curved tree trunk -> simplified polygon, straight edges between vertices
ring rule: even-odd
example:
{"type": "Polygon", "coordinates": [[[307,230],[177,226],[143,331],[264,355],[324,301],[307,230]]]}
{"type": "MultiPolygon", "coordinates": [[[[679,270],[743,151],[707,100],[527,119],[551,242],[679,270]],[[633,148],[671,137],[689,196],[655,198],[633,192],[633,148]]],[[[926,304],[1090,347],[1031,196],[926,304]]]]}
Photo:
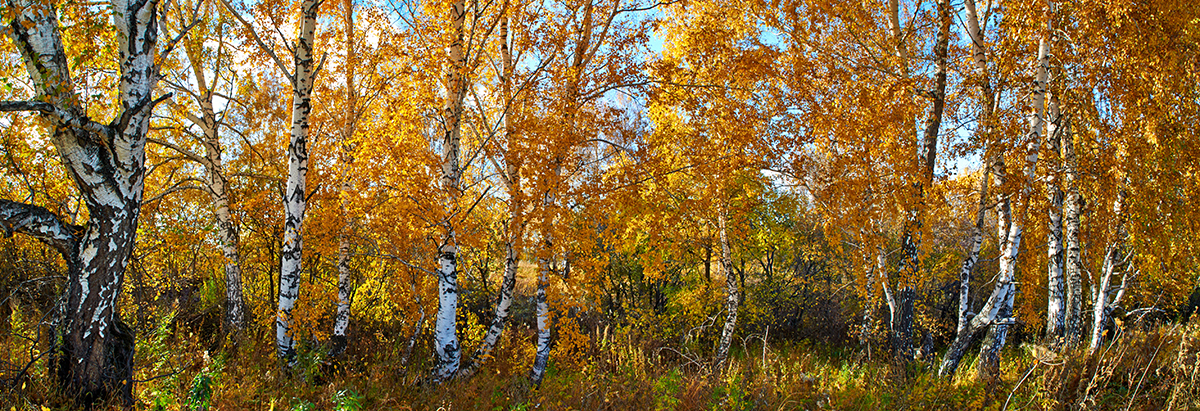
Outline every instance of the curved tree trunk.
{"type": "MultiPolygon", "coordinates": [[[[535,386],[540,386],[547,366],[551,347],[551,324],[546,291],[549,281],[549,275],[552,270],[550,258],[540,257],[538,261],[539,265],[539,272],[537,284],[536,305],[536,318],[537,328],[535,361],[531,369],[530,378],[535,386]]],[[[545,250],[552,250],[552,245],[548,238],[543,244],[545,250]]]]}
{"type": "Polygon", "coordinates": [[[145,146],[150,114],[156,102],[151,95],[159,79],[156,62],[157,36],[157,2],[112,1],[112,11],[119,53],[119,116],[107,125],[90,121],[76,94],[60,34],[57,12],[51,3],[25,0],[7,1],[7,33],[21,54],[37,94],[36,101],[0,102],[0,111],[39,111],[51,130],[50,140],[76,184],[88,210],[89,220],[85,227],[72,226],[42,207],[0,200],[0,223],[7,234],[18,232],[32,236],[56,249],[68,264],[65,304],[60,305],[60,340],[50,367],[62,391],[85,405],[120,394],[131,403],[132,366],[134,334],[121,320],[116,304],[121,293],[126,265],[135,243],[145,172],[145,146]]]}

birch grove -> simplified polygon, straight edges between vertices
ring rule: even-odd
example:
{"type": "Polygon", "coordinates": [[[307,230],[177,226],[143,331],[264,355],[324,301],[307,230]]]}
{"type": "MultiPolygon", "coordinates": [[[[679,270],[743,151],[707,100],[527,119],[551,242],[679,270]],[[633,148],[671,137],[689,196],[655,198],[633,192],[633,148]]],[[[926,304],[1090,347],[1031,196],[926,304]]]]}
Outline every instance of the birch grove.
{"type": "Polygon", "coordinates": [[[115,406],[162,409],[620,409],[846,407],[1021,408],[1033,404],[1077,409],[1112,403],[1132,410],[1200,408],[1190,345],[1200,332],[1187,324],[1200,306],[1196,193],[1200,162],[1200,7],[1184,2],[883,1],[757,0],[251,1],[46,2],[6,0],[0,81],[0,297],[0,401],[20,409],[98,409],[115,406]]]}

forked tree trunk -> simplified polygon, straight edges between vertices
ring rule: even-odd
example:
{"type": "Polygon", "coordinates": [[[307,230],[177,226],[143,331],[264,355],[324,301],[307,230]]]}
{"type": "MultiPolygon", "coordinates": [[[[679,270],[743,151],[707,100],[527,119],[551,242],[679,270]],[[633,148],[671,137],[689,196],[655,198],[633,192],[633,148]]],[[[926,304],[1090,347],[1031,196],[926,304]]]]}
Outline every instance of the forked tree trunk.
{"type": "Polygon", "coordinates": [[[119,116],[107,125],[89,120],[75,90],[60,34],[57,13],[52,3],[26,0],[8,0],[5,16],[8,36],[20,52],[37,95],[32,101],[0,102],[0,111],[39,111],[47,122],[51,133],[49,137],[73,179],[88,210],[89,219],[85,227],[71,225],[42,207],[0,200],[0,223],[8,236],[15,232],[25,233],[56,249],[68,264],[65,303],[59,306],[61,338],[53,348],[56,358],[50,361],[51,372],[63,392],[85,405],[120,394],[130,403],[134,338],[132,330],[121,321],[117,307],[127,263],[135,242],[145,174],[145,145],[151,111],[156,102],[151,95],[159,78],[156,61],[157,41],[157,2],[111,2],[118,49],[120,78],[118,82],[119,116]]]}
{"type": "MultiPolygon", "coordinates": [[[[938,372],[942,376],[953,375],[966,351],[984,328],[989,326],[988,338],[984,341],[979,358],[979,370],[982,378],[991,378],[990,373],[997,369],[1001,350],[1006,341],[1007,327],[1011,324],[1016,290],[1015,274],[1018,255],[1023,234],[1024,216],[1012,216],[1009,207],[1001,206],[999,220],[1002,229],[1007,219],[1008,230],[1001,244],[1000,269],[992,293],[978,314],[973,317],[966,327],[959,332],[944,357],[938,372]]],[[[1018,193],[1017,201],[1018,205],[1027,205],[1031,193],[1044,129],[1046,83],[1047,79],[1049,44],[1045,39],[1040,42],[1037,63],[1037,73],[1032,92],[1032,105],[1035,111],[1028,116],[1030,129],[1027,139],[1023,172],[1024,181],[1018,193]]],[[[1003,181],[1003,161],[997,161],[997,181],[1003,181]]]]}

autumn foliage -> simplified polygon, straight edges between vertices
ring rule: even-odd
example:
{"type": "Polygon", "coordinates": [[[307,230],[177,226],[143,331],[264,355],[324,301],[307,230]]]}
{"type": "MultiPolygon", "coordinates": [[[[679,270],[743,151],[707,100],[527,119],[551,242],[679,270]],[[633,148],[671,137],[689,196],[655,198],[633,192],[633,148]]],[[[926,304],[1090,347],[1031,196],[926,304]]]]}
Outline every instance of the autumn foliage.
{"type": "MultiPolygon", "coordinates": [[[[123,3],[11,1],[0,7],[7,39],[0,47],[0,223],[8,237],[0,247],[0,409],[121,408],[177,410],[232,409],[1200,409],[1196,370],[1200,331],[1191,315],[1200,303],[1200,211],[1191,203],[1200,190],[1200,5],[1187,1],[949,2],[806,0],[563,0],[431,1],[153,0],[139,28],[157,33],[150,59],[152,93],[141,103],[130,99],[131,56],[117,36],[123,3]],[[110,378],[84,396],[71,390],[72,331],[83,312],[66,302],[71,288],[103,274],[114,279],[113,308],[91,319],[133,333],[131,377],[110,378]],[[132,217],[133,244],[123,267],[78,268],[72,252],[47,239],[44,216],[90,245],[83,229],[132,217]],[[107,214],[72,161],[130,153],[143,161],[126,163],[138,212],[107,214]],[[86,138],[144,117],[144,136],[128,130],[129,148],[86,138]],[[31,52],[44,39],[27,33],[58,34],[63,62],[31,52]],[[71,76],[54,84],[46,60],[71,76]],[[66,132],[82,134],[82,150],[63,142],[66,132]]],[[[118,343],[104,342],[109,361],[124,352],[118,343]]]]}

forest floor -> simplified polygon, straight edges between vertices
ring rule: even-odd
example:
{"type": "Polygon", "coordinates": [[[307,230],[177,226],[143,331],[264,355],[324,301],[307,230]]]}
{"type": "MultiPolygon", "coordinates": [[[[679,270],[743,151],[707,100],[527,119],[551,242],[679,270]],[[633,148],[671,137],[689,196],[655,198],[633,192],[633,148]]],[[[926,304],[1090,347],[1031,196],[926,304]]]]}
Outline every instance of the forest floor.
{"type": "MultiPolygon", "coordinates": [[[[1000,378],[990,381],[979,380],[972,357],[967,358],[955,379],[936,377],[936,359],[898,366],[860,349],[836,349],[804,343],[763,344],[759,338],[737,343],[728,368],[716,373],[675,348],[639,343],[632,333],[615,333],[594,343],[587,357],[554,359],[541,387],[532,387],[527,376],[532,344],[515,344],[512,331],[495,356],[474,376],[434,385],[424,380],[428,366],[416,353],[407,368],[401,364],[405,343],[382,337],[364,338],[336,363],[305,354],[291,371],[283,372],[268,344],[244,344],[241,350],[213,354],[192,334],[143,340],[134,390],[137,410],[642,410],[731,410],[828,409],[847,410],[900,409],[991,410],[1091,409],[1176,410],[1200,409],[1200,387],[1195,381],[1200,364],[1200,326],[1168,324],[1119,336],[1090,358],[1083,350],[1057,355],[1027,344],[1005,350],[1000,378]]],[[[0,396],[1,409],[55,410],[47,381],[35,372],[20,385],[4,389],[0,396]]]]}

